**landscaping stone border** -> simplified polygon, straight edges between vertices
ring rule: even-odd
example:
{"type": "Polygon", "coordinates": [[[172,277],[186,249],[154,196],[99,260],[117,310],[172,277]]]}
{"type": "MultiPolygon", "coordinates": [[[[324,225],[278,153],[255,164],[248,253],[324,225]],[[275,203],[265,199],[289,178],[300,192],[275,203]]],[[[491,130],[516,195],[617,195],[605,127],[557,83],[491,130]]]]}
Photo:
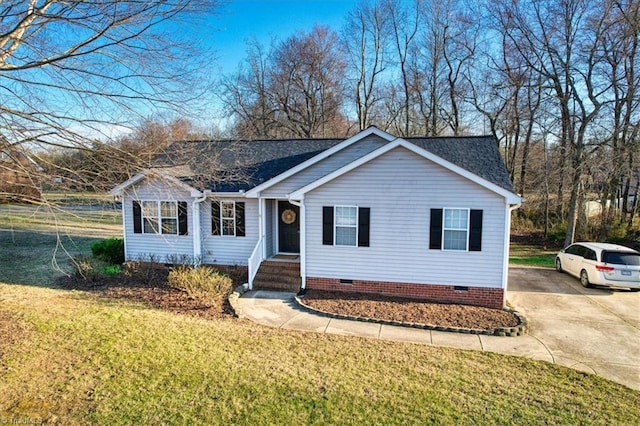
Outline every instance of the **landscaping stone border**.
{"type": "Polygon", "coordinates": [[[352,320],[364,322],[406,327],[431,330],[460,333],[464,334],[491,335],[509,337],[521,336],[527,333],[528,323],[525,317],[518,312],[510,308],[505,308],[505,311],[512,313],[518,318],[519,324],[514,327],[503,327],[485,330],[481,329],[474,329],[455,327],[438,326],[434,325],[399,321],[387,320],[347,315],[324,311],[313,308],[307,305],[303,301],[303,296],[296,295],[295,300],[299,307],[305,310],[315,314],[331,318],[352,320]]]}
{"type": "Polygon", "coordinates": [[[245,316],[240,306],[237,302],[240,297],[246,292],[248,291],[248,284],[246,283],[236,287],[233,292],[229,295],[228,299],[231,306],[237,318],[244,318],[245,316]]]}

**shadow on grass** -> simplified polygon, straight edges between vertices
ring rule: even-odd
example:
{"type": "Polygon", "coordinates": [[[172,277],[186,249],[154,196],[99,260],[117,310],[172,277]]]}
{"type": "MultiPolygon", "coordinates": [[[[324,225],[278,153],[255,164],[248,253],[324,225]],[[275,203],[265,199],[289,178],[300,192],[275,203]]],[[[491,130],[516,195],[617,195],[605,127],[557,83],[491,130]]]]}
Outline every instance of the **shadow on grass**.
{"type": "Polygon", "coordinates": [[[56,279],[65,273],[72,272],[71,257],[79,255],[91,255],[90,246],[103,238],[80,236],[72,236],[50,232],[7,230],[0,230],[0,283],[18,284],[57,288],[56,279]]]}

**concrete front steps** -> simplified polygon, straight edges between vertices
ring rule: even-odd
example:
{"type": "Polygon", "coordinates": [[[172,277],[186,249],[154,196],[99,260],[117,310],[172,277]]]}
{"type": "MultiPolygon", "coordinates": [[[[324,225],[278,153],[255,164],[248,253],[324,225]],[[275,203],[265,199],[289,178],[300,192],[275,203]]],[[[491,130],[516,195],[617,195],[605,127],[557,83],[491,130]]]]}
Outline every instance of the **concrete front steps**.
{"type": "Polygon", "coordinates": [[[300,262],[263,261],[260,266],[253,283],[253,290],[271,290],[291,292],[298,292],[301,286],[300,267],[300,262]]]}

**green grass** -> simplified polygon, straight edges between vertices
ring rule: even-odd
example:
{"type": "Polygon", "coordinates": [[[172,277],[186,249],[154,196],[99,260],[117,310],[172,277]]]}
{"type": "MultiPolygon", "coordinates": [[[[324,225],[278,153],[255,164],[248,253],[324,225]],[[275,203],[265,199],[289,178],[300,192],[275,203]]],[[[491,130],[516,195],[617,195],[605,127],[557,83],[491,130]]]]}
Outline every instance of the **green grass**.
{"type": "Polygon", "coordinates": [[[121,211],[111,208],[102,208],[98,206],[58,206],[42,205],[38,206],[26,205],[0,204],[0,229],[25,230],[31,231],[36,230],[49,232],[53,231],[76,235],[121,236],[122,223],[121,211]]]}
{"type": "Polygon", "coordinates": [[[541,247],[529,245],[512,244],[510,246],[510,251],[509,262],[513,265],[522,265],[554,268],[555,256],[558,250],[549,250],[541,247]]]}
{"type": "MultiPolygon", "coordinates": [[[[30,419],[66,424],[430,424],[635,424],[640,410],[640,393],[605,379],[548,363],[490,353],[459,350],[422,345],[272,329],[236,319],[204,320],[149,308],[131,302],[101,298],[91,293],[50,288],[59,272],[52,264],[52,258],[63,264],[68,255],[58,248],[61,242],[68,252],[89,255],[97,228],[109,231],[109,227],[84,228],[87,211],[70,218],[66,234],[40,218],[37,223],[48,232],[24,232],[16,230],[0,232],[0,419],[30,419]]],[[[521,248],[521,256],[537,256],[536,248],[521,248]]]]}
{"type": "Polygon", "coordinates": [[[602,378],[543,362],[483,352],[464,351],[430,346],[273,329],[238,320],[203,320],[142,307],[136,304],[97,298],[87,293],[13,285],[0,285],[0,307],[21,324],[22,338],[11,346],[0,364],[0,417],[52,419],[64,424],[430,424],[634,424],[640,407],[640,393],[602,378]]]}

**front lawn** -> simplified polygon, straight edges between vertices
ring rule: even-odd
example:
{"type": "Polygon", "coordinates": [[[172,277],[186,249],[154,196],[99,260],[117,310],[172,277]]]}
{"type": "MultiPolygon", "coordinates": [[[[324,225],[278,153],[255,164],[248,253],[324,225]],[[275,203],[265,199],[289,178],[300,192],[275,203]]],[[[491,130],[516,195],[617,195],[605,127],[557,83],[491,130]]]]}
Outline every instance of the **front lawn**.
{"type": "MultiPolygon", "coordinates": [[[[484,352],[475,352],[421,345],[273,329],[232,318],[205,319],[154,308],[137,302],[101,296],[96,292],[55,288],[56,278],[68,265],[68,253],[88,255],[99,225],[107,236],[111,231],[110,218],[90,229],[84,226],[92,220],[77,220],[70,216],[64,230],[47,225],[47,215],[32,214],[29,210],[5,205],[4,225],[9,224],[11,231],[0,231],[0,422],[78,424],[434,424],[635,424],[640,410],[640,393],[608,380],[549,363],[484,352]],[[29,231],[29,222],[43,228],[48,232],[29,231]]],[[[78,211],[79,215],[101,215],[96,210],[78,211]]]]}
{"type": "Polygon", "coordinates": [[[634,424],[640,409],[640,393],[594,375],[590,375],[548,363],[495,354],[339,336],[272,329],[235,319],[206,320],[149,308],[131,302],[101,298],[89,293],[0,283],[0,336],[10,329],[13,340],[0,345],[0,418],[25,418],[54,420],[63,424],[349,424],[559,424],[634,424]]]}
{"type": "Polygon", "coordinates": [[[554,268],[555,256],[559,250],[556,249],[550,249],[534,245],[519,244],[511,242],[510,246],[509,263],[513,265],[523,265],[554,268]]]}

